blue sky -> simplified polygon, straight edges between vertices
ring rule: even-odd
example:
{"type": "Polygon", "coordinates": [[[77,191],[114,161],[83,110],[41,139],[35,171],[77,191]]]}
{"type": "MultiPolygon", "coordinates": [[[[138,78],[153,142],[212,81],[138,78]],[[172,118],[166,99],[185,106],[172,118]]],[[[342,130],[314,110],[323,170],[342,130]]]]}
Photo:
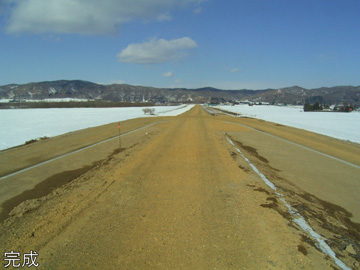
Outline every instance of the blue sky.
{"type": "Polygon", "coordinates": [[[0,0],[0,85],[64,79],[78,79],[107,84],[118,83],[159,87],[184,87],[193,88],[209,86],[225,89],[255,89],[276,88],[297,85],[307,88],[342,85],[360,85],[360,1],[334,0],[246,0],[102,0],[0,0]]]}

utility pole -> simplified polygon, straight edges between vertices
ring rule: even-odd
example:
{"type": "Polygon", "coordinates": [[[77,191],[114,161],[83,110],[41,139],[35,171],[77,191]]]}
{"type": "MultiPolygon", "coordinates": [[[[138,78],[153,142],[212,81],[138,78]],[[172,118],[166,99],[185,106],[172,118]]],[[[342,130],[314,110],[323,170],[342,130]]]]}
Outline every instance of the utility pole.
{"type": "Polygon", "coordinates": [[[118,125],[119,135],[119,151],[121,151],[121,126],[119,121],[118,125]]]}

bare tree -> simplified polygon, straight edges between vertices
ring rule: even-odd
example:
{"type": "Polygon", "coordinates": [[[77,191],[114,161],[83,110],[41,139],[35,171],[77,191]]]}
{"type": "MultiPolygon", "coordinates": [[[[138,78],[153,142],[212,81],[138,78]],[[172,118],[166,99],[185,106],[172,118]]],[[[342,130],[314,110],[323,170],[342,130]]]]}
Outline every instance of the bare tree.
{"type": "Polygon", "coordinates": [[[146,114],[153,115],[155,114],[155,109],[153,108],[149,109],[151,108],[144,108],[143,111],[146,116],[146,114]]]}

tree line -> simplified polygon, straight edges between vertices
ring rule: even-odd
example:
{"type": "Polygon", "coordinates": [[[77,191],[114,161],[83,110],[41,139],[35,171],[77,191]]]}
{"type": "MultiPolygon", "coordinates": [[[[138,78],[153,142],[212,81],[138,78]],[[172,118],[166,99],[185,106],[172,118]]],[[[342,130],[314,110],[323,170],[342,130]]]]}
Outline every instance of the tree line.
{"type": "Polygon", "coordinates": [[[322,111],[327,110],[325,111],[343,112],[351,112],[354,110],[354,106],[350,104],[351,105],[346,105],[336,106],[331,109],[329,105],[322,105],[317,102],[315,104],[311,104],[307,102],[306,104],[305,102],[304,108],[303,108],[305,112],[312,111],[322,111]]]}

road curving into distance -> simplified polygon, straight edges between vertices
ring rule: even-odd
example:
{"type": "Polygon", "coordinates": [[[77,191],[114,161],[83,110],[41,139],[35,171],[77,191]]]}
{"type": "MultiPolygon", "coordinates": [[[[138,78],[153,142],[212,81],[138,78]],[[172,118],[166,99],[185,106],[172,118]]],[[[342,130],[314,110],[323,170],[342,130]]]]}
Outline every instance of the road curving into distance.
{"type": "MultiPolygon", "coordinates": [[[[80,158],[74,154],[63,158],[69,160],[67,166],[101,151],[106,147],[107,158],[75,179],[49,192],[45,196],[26,201],[15,207],[1,225],[0,236],[3,254],[12,250],[20,252],[35,250],[38,254],[39,269],[202,269],[331,269],[359,267],[359,224],[360,218],[358,168],[337,160],[341,159],[356,165],[360,164],[360,146],[296,129],[248,118],[236,118],[222,114],[210,114],[197,105],[189,111],[166,122],[152,126],[128,136],[122,151],[114,152],[116,140],[95,146],[80,158]],[[316,233],[323,236],[328,245],[343,265],[325,254],[312,234],[304,230],[293,218],[288,208],[302,216],[316,233]],[[276,190],[270,188],[252,168],[252,165],[274,185],[276,190]],[[292,142],[337,158],[333,159],[287,142],[292,142]],[[245,155],[249,162],[242,157],[239,151],[245,155]],[[283,198],[288,205],[281,203],[283,198]],[[262,130],[265,134],[254,129],[262,130]]],[[[49,169],[46,164],[37,168],[37,175],[45,174],[49,169]]],[[[36,185],[31,187],[34,194],[38,191],[36,185]]],[[[19,153],[27,149],[18,148],[19,153]]],[[[2,180],[0,185],[10,181],[2,180]]]]}

